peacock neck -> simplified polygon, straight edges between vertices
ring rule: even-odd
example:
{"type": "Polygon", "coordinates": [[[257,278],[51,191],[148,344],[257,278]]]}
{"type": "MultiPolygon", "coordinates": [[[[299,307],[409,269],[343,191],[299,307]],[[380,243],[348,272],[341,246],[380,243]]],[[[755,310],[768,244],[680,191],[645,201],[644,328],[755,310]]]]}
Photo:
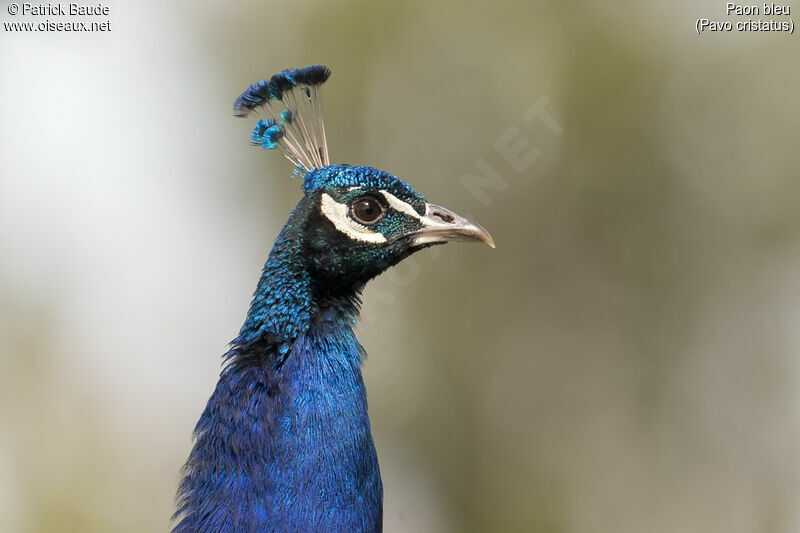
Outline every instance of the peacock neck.
{"type": "MultiPolygon", "coordinates": [[[[313,208],[313,200],[305,196],[293,211],[276,240],[259,281],[245,321],[236,339],[232,342],[233,348],[244,352],[257,343],[271,343],[278,346],[278,359],[285,359],[295,339],[310,330],[315,324],[340,330],[352,330],[358,317],[358,305],[363,283],[351,283],[333,282],[329,279],[320,282],[312,272],[312,268],[304,251],[304,224],[313,208]]],[[[235,350],[228,354],[228,358],[236,356],[235,350]]]]}
{"type": "Polygon", "coordinates": [[[303,267],[300,240],[290,218],[271,252],[240,335],[233,341],[224,372],[196,428],[196,442],[186,466],[186,476],[181,487],[181,520],[174,533],[186,533],[197,530],[230,533],[257,531],[382,531],[382,491],[381,480],[368,417],[366,394],[361,372],[364,351],[352,331],[357,315],[357,292],[333,296],[320,291],[303,267]]]}

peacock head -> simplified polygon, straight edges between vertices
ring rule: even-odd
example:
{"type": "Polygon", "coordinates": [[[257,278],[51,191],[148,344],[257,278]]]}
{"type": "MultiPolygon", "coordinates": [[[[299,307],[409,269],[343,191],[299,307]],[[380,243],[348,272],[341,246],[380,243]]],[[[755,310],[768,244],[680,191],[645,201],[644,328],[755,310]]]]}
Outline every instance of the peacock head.
{"type": "Polygon", "coordinates": [[[252,85],[234,102],[234,114],[243,117],[252,111],[261,115],[251,134],[251,143],[267,149],[277,149],[295,165],[295,176],[303,177],[304,196],[290,219],[299,235],[308,268],[330,286],[350,286],[363,283],[417,251],[433,245],[456,241],[485,243],[494,248],[493,238],[482,226],[443,207],[430,203],[404,181],[388,173],[371,167],[330,164],[320,101],[319,87],[331,74],[326,66],[316,65],[282,72],[252,85]]]}

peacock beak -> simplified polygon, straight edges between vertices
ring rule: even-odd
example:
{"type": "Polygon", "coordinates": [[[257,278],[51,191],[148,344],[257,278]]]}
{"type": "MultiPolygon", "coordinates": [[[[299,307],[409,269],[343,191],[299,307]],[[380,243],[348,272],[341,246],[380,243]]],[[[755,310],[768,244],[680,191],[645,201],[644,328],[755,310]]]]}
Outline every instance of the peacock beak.
{"type": "Polygon", "coordinates": [[[424,226],[412,234],[412,245],[418,245],[448,242],[483,242],[491,247],[496,248],[493,239],[487,230],[477,223],[459,215],[450,210],[440,206],[428,203],[425,215],[420,220],[424,226]]]}

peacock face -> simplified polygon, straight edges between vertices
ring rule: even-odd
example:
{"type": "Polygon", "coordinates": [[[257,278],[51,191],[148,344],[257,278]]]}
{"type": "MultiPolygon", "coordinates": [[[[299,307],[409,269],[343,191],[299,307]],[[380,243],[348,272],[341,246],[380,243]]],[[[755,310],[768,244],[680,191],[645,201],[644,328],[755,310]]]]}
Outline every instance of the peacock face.
{"type": "Polygon", "coordinates": [[[481,226],[442,207],[429,203],[409,185],[388,173],[369,167],[330,164],[325,130],[322,118],[319,87],[329,78],[330,70],[321,64],[286,70],[249,86],[234,102],[234,114],[242,118],[253,112],[261,117],[251,131],[250,143],[268,150],[279,150],[295,167],[295,175],[304,177],[303,188],[305,195],[295,210],[288,226],[299,234],[305,265],[325,291],[347,293],[421,248],[451,241],[480,241],[494,247],[491,235],[481,226]]]}
{"type": "Polygon", "coordinates": [[[306,201],[310,204],[303,232],[304,238],[305,256],[312,271],[327,283],[347,287],[365,282],[416,251],[431,245],[454,241],[480,241],[494,246],[491,236],[481,226],[442,207],[430,203],[405,182],[387,173],[368,167],[353,167],[345,165],[333,165],[311,171],[305,178],[306,201]]]}

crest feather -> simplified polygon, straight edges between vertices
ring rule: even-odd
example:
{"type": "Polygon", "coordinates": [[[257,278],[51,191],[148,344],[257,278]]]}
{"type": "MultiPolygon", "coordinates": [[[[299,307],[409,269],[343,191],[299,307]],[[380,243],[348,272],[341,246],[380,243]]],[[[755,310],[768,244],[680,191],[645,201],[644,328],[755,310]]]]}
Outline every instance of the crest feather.
{"type": "Polygon", "coordinates": [[[233,107],[235,116],[245,117],[254,112],[261,116],[252,131],[250,142],[265,149],[278,149],[300,170],[307,172],[330,164],[321,107],[319,88],[330,76],[330,69],[323,65],[313,65],[307,67],[285,70],[265,79],[252,84],[235,100],[233,107]]]}

